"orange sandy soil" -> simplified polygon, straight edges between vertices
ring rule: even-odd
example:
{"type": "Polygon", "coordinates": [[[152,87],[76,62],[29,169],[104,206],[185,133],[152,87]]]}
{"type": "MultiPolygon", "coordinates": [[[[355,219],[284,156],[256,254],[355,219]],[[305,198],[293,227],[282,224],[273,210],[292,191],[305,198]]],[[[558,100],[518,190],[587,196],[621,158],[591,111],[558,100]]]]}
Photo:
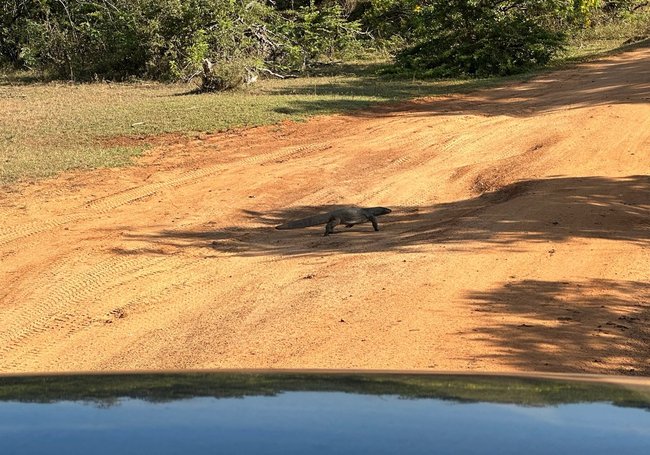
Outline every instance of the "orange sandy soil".
{"type": "Polygon", "coordinates": [[[0,372],[31,372],[219,368],[348,368],[495,371],[577,372],[650,375],[650,48],[642,48],[519,83],[469,94],[419,100],[369,111],[189,139],[170,136],[132,167],[65,174],[55,179],[3,189],[0,199],[0,372]],[[324,228],[276,231],[274,225],[343,205],[388,206],[394,213],[380,218],[380,233],[365,223],[324,238],[324,228]]]}

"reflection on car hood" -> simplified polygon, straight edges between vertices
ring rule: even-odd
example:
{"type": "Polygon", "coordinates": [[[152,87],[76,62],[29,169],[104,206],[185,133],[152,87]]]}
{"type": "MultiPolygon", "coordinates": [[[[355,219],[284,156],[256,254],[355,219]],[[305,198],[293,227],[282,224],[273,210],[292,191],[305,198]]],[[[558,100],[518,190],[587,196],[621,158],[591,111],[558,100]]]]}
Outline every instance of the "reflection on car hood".
{"type": "Polygon", "coordinates": [[[0,376],[0,439],[4,453],[386,453],[547,453],[645,453],[650,444],[650,383],[644,379],[586,376],[508,376],[484,375],[327,372],[215,372],[30,376],[0,376]]]}

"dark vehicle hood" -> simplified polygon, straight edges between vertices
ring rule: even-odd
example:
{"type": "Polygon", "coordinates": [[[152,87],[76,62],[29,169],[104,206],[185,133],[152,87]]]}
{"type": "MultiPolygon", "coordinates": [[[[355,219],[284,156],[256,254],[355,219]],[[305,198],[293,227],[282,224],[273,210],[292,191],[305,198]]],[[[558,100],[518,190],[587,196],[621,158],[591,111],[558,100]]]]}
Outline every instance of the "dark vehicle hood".
{"type": "Polygon", "coordinates": [[[497,375],[376,372],[236,371],[204,372],[132,373],[0,377],[0,445],[3,453],[370,453],[532,453],[647,453],[650,442],[650,381],[643,378],[567,375],[497,375]]]}

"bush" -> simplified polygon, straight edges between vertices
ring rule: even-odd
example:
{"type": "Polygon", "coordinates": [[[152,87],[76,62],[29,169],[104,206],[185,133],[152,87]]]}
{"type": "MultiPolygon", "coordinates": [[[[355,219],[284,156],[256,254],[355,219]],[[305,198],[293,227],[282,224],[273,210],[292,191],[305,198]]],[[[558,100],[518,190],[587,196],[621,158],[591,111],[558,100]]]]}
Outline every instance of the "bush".
{"type": "Polygon", "coordinates": [[[427,0],[413,3],[413,15],[411,19],[412,37],[417,43],[399,52],[396,60],[399,68],[424,75],[436,77],[509,75],[547,62],[563,45],[564,33],[553,27],[553,22],[558,16],[557,11],[558,3],[554,0],[506,0],[498,1],[476,0],[427,0]]]}
{"type": "Polygon", "coordinates": [[[135,19],[130,13],[115,6],[126,1],[118,0],[113,3],[106,1],[26,1],[9,2],[14,5],[13,11],[18,13],[11,19],[9,8],[2,11],[3,22],[10,25],[5,27],[1,38],[3,57],[15,65],[50,72],[55,76],[73,79],[88,78],[98,74],[114,78],[122,78],[141,71],[145,57],[145,50],[141,45],[141,37],[135,19]]]}
{"type": "Polygon", "coordinates": [[[293,10],[288,10],[284,13],[283,20],[279,27],[279,31],[285,38],[285,47],[290,48],[295,45],[294,55],[302,59],[302,62],[292,61],[294,68],[298,62],[302,69],[324,57],[330,60],[340,56],[344,56],[359,49],[358,37],[361,33],[359,21],[348,21],[343,9],[340,5],[334,4],[329,6],[316,7],[312,5],[293,10]]]}
{"type": "Polygon", "coordinates": [[[358,23],[347,21],[342,7],[337,4],[319,8],[312,5],[293,10],[280,11],[262,0],[106,0],[8,0],[0,10],[0,49],[3,62],[48,72],[56,77],[82,81],[95,78],[122,79],[133,77],[164,80],[187,79],[200,72],[203,60],[207,59],[228,73],[225,78],[232,81],[239,79],[238,74],[265,69],[292,71],[303,69],[322,56],[332,57],[353,47],[358,33],[358,23]]]}

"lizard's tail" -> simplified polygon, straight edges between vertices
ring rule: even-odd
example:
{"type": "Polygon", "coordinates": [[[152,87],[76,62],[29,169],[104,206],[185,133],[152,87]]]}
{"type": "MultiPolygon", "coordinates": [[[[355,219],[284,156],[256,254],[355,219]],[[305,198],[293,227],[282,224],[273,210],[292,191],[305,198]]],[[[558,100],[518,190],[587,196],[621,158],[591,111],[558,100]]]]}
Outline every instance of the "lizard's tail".
{"type": "Polygon", "coordinates": [[[330,216],[329,214],[322,214],[298,220],[293,221],[283,224],[274,227],[279,230],[294,229],[304,228],[307,227],[321,225],[328,223],[330,216]]]}

